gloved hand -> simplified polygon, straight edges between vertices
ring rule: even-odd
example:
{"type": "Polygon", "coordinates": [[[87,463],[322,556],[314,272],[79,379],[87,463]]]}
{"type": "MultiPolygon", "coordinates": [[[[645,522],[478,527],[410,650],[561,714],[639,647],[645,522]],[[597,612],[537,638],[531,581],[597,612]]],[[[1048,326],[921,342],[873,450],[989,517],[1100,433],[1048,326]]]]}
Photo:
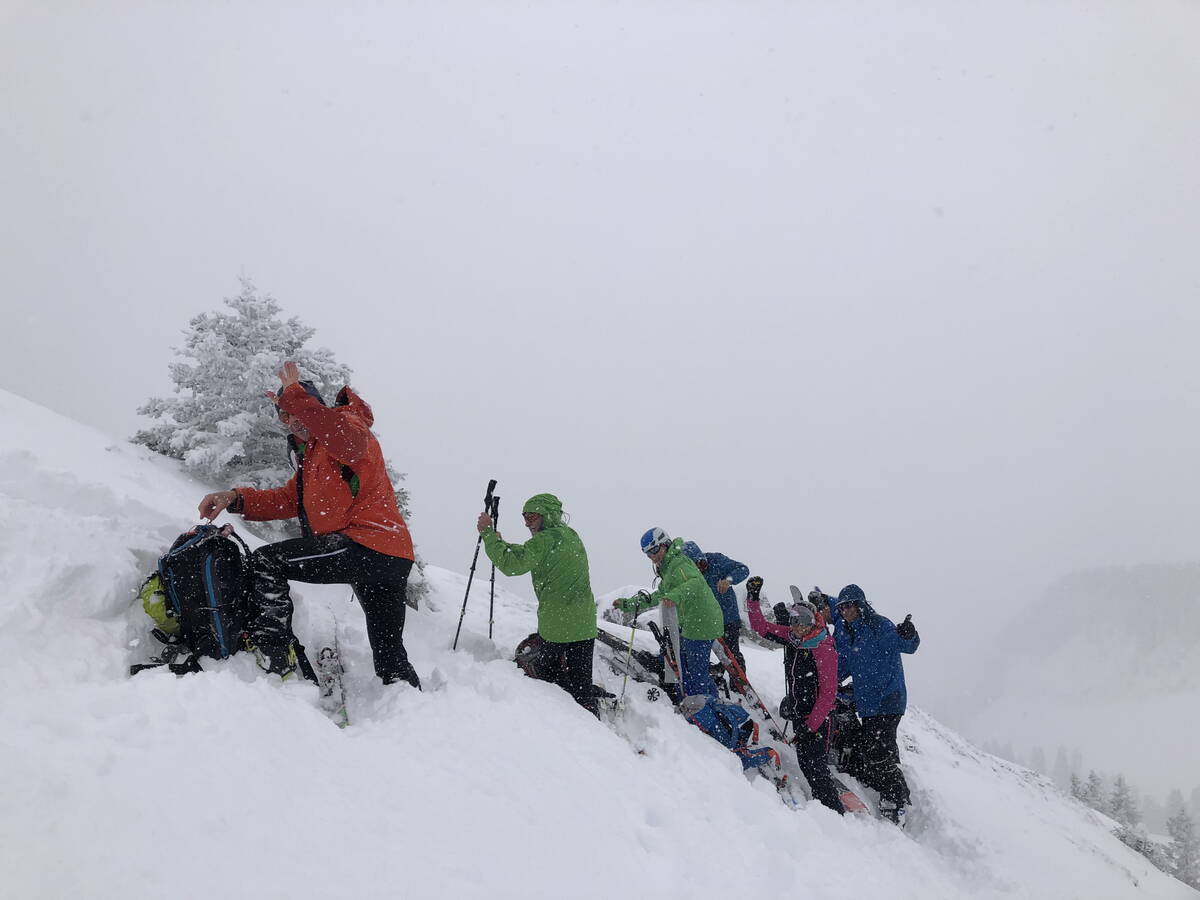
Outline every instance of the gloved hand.
{"type": "Polygon", "coordinates": [[[796,718],[795,700],[789,693],[780,701],[779,711],[780,717],[786,720],[791,720],[796,718]]]}
{"type": "Polygon", "coordinates": [[[808,601],[818,608],[830,605],[830,597],[822,592],[819,588],[814,587],[807,596],[808,601]]]}
{"type": "Polygon", "coordinates": [[[911,640],[917,638],[917,630],[911,620],[913,615],[908,614],[903,622],[896,627],[897,632],[899,637],[905,640],[911,640]]]}
{"type": "Polygon", "coordinates": [[[773,610],[776,623],[786,626],[790,624],[790,614],[786,606],[782,601],[773,605],[773,610]]]}
{"type": "Polygon", "coordinates": [[[748,593],[756,593],[760,592],[763,585],[763,579],[759,576],[751,576],[746,583],[748,593]]]}

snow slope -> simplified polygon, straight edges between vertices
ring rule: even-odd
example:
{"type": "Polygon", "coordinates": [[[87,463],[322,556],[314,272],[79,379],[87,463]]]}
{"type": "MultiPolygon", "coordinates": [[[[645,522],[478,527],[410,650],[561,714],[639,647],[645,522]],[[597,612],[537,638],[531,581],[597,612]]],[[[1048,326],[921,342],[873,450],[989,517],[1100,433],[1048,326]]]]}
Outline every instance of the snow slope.
{"type": "MultiPolygon", "coordinates": [[[[486,639],[486,581],[477,580],[459,652],[449,651],[465,578],[443,570],[429,570],[430,602],[410,617],[405,639],[427,690],[380,686],[369,676],[364,630],[346,588],[297,587],[297,630],[311,648],[331,634],[336,618],[347,657],[352,727],[342,732],[317,710],[314,687],[265,678],[245,654],[184,679],[159,670],[128,679],[125,667],[146,648],[130,645],[146,628],[132,594],[157,554],[192,518],[202,488],[168,463],[0,391],[0,710],[5,725],[0,740],[0,891],[15,898],[331,896],[427,898],[685,896],[936,897],[1190,897],[1196,893],[1162,875],[1106,833],[1102,821],[1031,773],[982,753],[915,710],[904,721],[905,760],[918,805],[909,834],[873,820],[837,817],[814,803],[799,812],[786,809],[765,782],[747,783],[734,757],[634,689],[620,731],[596,723],[556,688],[524,678],[504,657],[535,622],[526,581],[498,593],[495,643],[486,639]]],[[[764,693],[777,699],[782,683],[778,656],[750,646],[748,668],[764,693]]],[[[619,689],[619,682],[597,665],[597,676],[619,689]]]]}

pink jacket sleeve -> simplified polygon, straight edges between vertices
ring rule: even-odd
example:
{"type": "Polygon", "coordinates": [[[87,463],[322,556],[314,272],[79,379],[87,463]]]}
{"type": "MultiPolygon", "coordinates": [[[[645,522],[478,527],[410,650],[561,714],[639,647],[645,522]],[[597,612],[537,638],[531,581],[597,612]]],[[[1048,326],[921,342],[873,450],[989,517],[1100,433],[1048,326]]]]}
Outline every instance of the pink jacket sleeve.
{"type": "Polygon", "coordinates": [[[787,626],[769,623],[761,611],[761,602],[750,602],[746,603],[747,612],[750,625],[756,633],[764,637],[771,636],[786,641],[790,638],[790,630],[787,626]]]}
{"type": "Polygon", "coordinates": [[[816,732],[832,711],[835,703],[838,679],[838,658],[832,637],[828,637],[812,650],[818,673],[818,696],[806,721],[806,726],[810,732],[816,732]]]}

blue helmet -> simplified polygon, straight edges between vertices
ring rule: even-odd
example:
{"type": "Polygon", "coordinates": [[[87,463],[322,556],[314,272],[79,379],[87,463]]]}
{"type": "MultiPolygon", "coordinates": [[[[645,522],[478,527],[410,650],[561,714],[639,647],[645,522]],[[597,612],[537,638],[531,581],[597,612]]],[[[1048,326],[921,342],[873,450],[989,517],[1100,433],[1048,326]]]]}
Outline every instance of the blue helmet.
{"type": "Polygon", "coordinates": [[[671,538],[660,527],[653,527],[645,532],[640,539],[640,544],[642,552],[648,554],[656,552],[660,547],[671,544],[671,538]]]}

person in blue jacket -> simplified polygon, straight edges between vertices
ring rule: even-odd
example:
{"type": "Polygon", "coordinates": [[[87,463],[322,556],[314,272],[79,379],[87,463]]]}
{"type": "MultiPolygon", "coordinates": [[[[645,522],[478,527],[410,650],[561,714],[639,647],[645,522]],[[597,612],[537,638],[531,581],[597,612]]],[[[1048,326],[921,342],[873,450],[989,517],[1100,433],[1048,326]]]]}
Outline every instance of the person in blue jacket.
{"type": "Polygon", "coordinates": [[[914,653],[920,644],[920,638],[910,616],[899,626],[875,611],[858,585],[850,584],[841,590],[834,605],[833,615],[840,676],[852,676],[856,708],[863,724],[863,782],[880,793],[882,814],[901,825],[911,798],[910,792],[899,763],[897,728],[906,709],[907,697],[901,653],[914,653]]]}
{"type": "Polygon", "coordinates": [[[735,592],[731,587],[745,580],[751,574],[747,566],[722,554],[713,552],[705,553],[694,541],[686,541],[681,548],[682,552],[696,564],[715,596],[721,608],[724,621],[724,632],[723,639],[744,672],[747,664],[740,648],[740,638],[742,621],[735,592]]]}

